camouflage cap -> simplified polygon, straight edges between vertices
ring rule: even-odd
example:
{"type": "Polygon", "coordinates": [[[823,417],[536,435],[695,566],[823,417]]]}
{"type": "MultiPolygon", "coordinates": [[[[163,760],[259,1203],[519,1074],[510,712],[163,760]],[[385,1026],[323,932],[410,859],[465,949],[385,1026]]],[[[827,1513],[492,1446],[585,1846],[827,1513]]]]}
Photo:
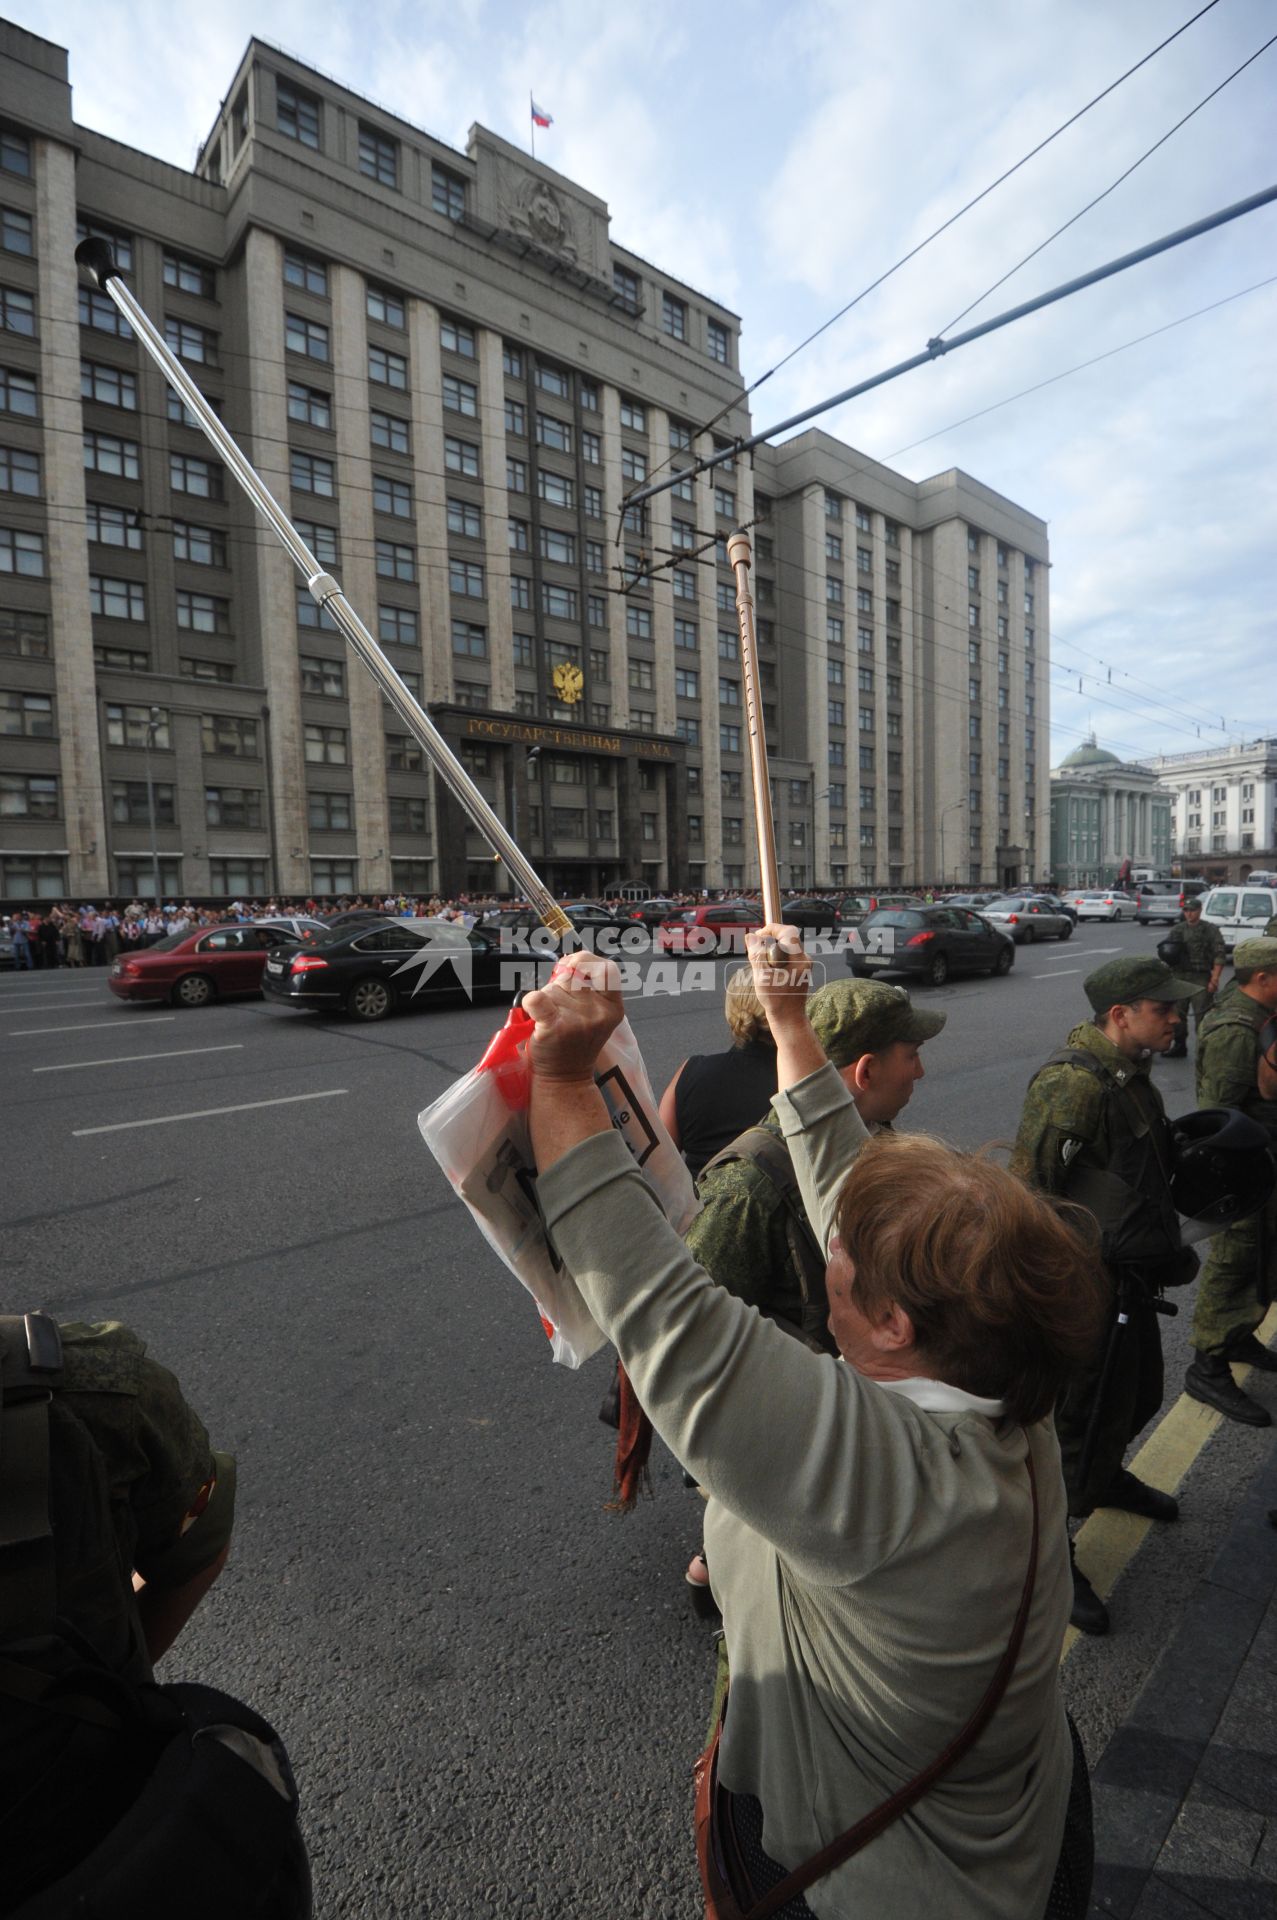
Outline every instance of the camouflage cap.
{"type": "Polygon", "coordinates": [[[1240,942],[1233,948],[1232,957],[1235,967],[1245,969],[1277,970],[1277,938],[1266,935],[1250,938],[1240,942]]]}
{"type": "Polygon", "coordinates": [[[914,1008],[904,988],[877,981],[850,979],[826,984],[811,995],[808,1005],[809,1020],[833,1065],[841,1069],[866,1054],[880,1051],[898,1041],[920,1043],[941,1032],[948,1015],[914,1008]]]}
{"type": "Polygon", "coordinates": [[[1083,983],[1084,991],[1093,1009],[1101,1015],[1117,1004],[1130,1005],[1141,1000],[1172,1002],[1191,1000],[1200,990],[1200,985],[1177,978],[1164,962],[1150,955],[1123,957],[1111,960],[1090,974],[1083,983]]]}

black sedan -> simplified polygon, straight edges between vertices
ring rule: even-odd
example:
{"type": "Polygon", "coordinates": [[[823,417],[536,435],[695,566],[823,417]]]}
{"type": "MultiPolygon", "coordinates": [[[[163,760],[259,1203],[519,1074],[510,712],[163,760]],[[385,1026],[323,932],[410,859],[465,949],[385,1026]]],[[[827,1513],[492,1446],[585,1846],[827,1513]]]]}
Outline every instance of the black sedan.
{"type": "MultiPolygon", "coordinates": [[[[635,953],[644,950],[644,923],[634,920],[627,912],[618,913],[591,901],[559,903],[577,938],[573,944],[616,957],[630,950],[621,946],[621,935],[630,936],[635,953]],[[607,935],[600,944],[600,935],[607,935]]],[[[551,937],[544,932],[542,919],[532,907],[523,906],[498,911],[485,919],[477,930],[505,935],[507,946],[514,939],[517,950],[519,941],[525,946],[532,935],[536,936],[534,951],[545,953],[551,937]]]]}
{"type": "Polygon", "coordinates": [[[652,931],[679,910],[679,903],[670,897],[656,896],[640,902],[629,903],[621,902],[616,911],[627,917],[633,923],[642,924],[652,931]]]}
{"type": "Polygon", "coordinates": [[[435,920],[386,919],[331,929],[325,938],[307,948],[283,948],[269,955],[260,981],[265,999],[295,1007],[346,1013],[362,1021],[377,1021],[398,1010],[427,1007],[460,997],[514,992],[533,981],[512,978],[516,971],[495,932],[465,930],[455,923],[435,920]]]}
{"type": "Polygon", "coordinates": [[[875,910],[866,916],[848,953],[848,965],[858,978],[889,972],[913,973],[934,986],[942,986],[952,974],[971,972],[1006,975],[1014,964],[1015,946],[1011,937],[995,928],[978,913],[948,904],[875,910]]]}
{"type": "Polygon", "coordinates": [[[838,905],[832,900],[822,897],[803,897],[784,901],[781,908],[781,921],[805,931],[828,934],[836,933],[843,927],[843,915],[838,905]]]}

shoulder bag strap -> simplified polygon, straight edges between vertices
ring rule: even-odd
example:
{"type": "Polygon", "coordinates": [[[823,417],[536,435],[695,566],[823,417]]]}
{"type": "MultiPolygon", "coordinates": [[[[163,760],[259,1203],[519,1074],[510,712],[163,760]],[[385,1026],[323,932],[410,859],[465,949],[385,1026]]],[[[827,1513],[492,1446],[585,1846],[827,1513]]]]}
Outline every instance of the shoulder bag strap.
{"type": "Polygon", "coordinates": [[[1032,1528],[1029,1561],[1010,1640],[983,1696],[966,1725],[926,1768],[852,1827],[771,1889],[763,1899],[748,1909],[747,1920],[766,1920],[784,1907],[788,1901],[858,1852],[926,1793],[969,1750],[989,1722],[1005,1690],[1019,1654],[1032,1601],[1038,1560],[1039,1512],[1035,1472],[1030,1443],[1026,1459],[1032,1502],[1032,1528]]]}

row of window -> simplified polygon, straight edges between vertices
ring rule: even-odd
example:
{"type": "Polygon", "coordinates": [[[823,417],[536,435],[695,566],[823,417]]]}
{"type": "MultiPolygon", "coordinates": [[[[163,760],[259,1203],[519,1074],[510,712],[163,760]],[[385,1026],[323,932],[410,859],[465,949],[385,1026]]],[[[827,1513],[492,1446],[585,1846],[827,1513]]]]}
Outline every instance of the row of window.
{"type": "MultiPolygon", "coordinates": [[[[857,530],[867,533],[872,532],[872,518],[870,510],[855,502],[846,500],[835,492],[826,489],[824,496],[825,519],[834,522],[841,522],[844,518],[844,508],[848,509],[848,516],[853,519],[857,530]]],[[[884,517],[883,525],[885,542],[888,547],[898,548],[900,544],[900,527],[894,520],[884,517]]],[[[756,501],[756,510],[760,519],[768,517],[771,503],[765,496],[756,501]]]]}
{"type": "MultiPolygon", "coordinates": [[[[978,529],[968,527],[966,539],[968,554],[979,555],[981,536],[978,529]]],[[[1002,542],[996,542],[996,564],[999,569],[1006,569],[1009,565],[1009,551],[1002,542]]],[[[1035,572],[1035,562],[1031,556],[1026,555],[1024,559],[1025,579],[1031,583],[1035,572]]]]}
{"type": "MultiPolygon", "coordinates": [[[[276,80],[276,125],[278,132],[318,152],[322,143],[322,105],[318,98],[292,83],[276,80]]],[[[401,152],[399,142],[385,130],[366,122],[358,123],[357,163],[361,174],[394,191],[401,185],[401,152]]],[[[434,211],[448,220],[461,220],[465,211],[465,180],[435,162],[431,170],[431,203],[434,211]]],[[[662,294],[661,325],[667,336],[681,343],[690,341],[688,303],[667,290],[662,294]]],[[[614,265],[614,289],[624,307],[633,314],[641,310],[640,283],[637,274],[618,263],[614,265]]],[[[706,352],[712,360],[724,365],[729,364],[730,332],[721,322],[706,320],[706,352]]]]}
{"type": "MultiPolygon", "coordinates": [[[[320,99],[294,83],[276,77],[276,131],[315,151],[321,150],[322,110],[320,99]]],[[[400,187],[401,162],[399,141],[382,129],[361,121],[358,129],[357,162],[361,174],[395,191],[400,187]]],[[[431,167],[431,206],[443,218],[458,222],[465,212],[465,179],[436,162],[431,167]]]]}

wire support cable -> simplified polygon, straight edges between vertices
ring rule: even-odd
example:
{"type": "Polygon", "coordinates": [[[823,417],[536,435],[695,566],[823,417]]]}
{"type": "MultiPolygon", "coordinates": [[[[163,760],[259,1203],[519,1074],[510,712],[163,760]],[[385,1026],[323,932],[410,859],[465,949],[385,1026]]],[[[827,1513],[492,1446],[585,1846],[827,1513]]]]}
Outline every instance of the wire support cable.
{"type": "MultiPolygon", "coordinates": [[[[696,430],[697,434],[710,431],[744,400],[815,341],[1001,186],[1164,50],[1218,4],[1218,0],[1208,0],[1203,7],[1069,117],[867,285],[861,291],[762,374],[740,390],[711,419],[696,430]]],[[[672,454],[661,465],[668,466],[672,454]]]]}
{"type": "Polygon", "coordinates": [[[633,507],[675,486],[681,479],[709,471],[769,440],[924,365],[1090,287],[1277,201],[1277,186],[1272,186],[1132,251],[1107,262],[968,329],[952,338],[933,337],[922,351],[744,439],[739,439],[658,482],[651,482],[624,497],[623,508],[633,507]]]}
{"type": "Polygon", "coordinates": [[[1276,33],[1270,38],[1200,100],[1156,141],[1146,149],[1107,186],[995,281],[940,329],[942,334],[956,326],[1026,265],[1111,194],[1194,117],[1277,41],[1276,33]]]}

